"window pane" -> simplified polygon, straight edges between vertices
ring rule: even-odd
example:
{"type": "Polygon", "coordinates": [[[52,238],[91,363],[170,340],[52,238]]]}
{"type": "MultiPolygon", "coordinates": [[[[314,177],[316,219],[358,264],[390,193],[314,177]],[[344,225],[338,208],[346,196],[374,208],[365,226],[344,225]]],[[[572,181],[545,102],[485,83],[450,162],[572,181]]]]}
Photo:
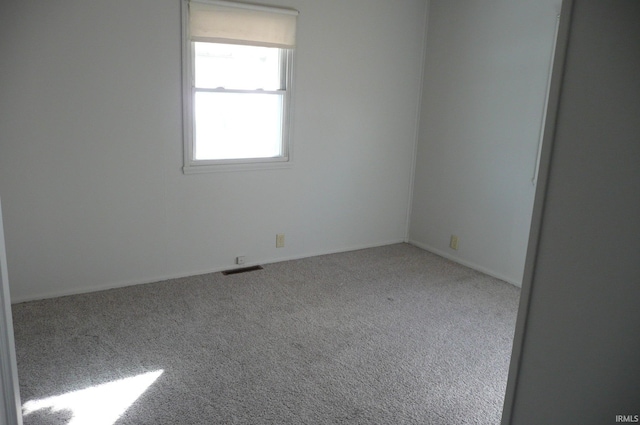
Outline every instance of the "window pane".
{"type": "Polygon", "coordinates": [[[281,86],[279,49],[253,46],[195,42],[195,86],[199,88],[217,88],[254,90],[258,89],[271,90],[285,89],[281,86]]]}
{"type": "Polygon", "coordinates": [[[282,156],[282,122],[283,96],[276,94],[268,94],[209,92],[196,92],[195,97],[195,123],[194,160],[210,160],[244,158],[265,158],[282,156]]]}

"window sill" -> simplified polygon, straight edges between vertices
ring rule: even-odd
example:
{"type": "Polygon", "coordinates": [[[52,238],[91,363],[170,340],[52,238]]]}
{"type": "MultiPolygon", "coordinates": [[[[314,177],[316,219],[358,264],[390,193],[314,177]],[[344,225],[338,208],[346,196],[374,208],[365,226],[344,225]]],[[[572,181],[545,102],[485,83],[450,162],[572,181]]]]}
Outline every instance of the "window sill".
{"type": "Polygon", "coordinates": [[[187,164],[183,166],[183,174],[197,174],[219,172],[244,171],[279,169],[293,168],[293,164],[291,160],[286,158],[279,158],[277,159],[256,160],[251,162],[232,162],[222,161],[218,163],[197,163],[187,164]]]}

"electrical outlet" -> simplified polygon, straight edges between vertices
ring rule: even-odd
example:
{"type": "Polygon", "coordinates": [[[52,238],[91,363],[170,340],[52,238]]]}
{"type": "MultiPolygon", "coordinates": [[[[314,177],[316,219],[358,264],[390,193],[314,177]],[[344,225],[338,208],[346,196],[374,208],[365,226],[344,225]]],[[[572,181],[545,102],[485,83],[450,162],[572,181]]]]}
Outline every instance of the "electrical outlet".
{"type": "Polygon", "coordinates": [[[236,258],[236,263],[237,265],[241,265],[245,263],[245,256],[239,256],[237,257],[236,258]]]}
{"type": "Polygon", "coordinates": [[[283,234],[277,234],[276,237],[276,248],[283,248],[285,245],[285,235],[283,234]]]}
{"type": "Polygon", "coordinates": [[[455,235],[451,235],[450,244],[450,248],[455,249],[453,250],[458,250],[458,237],[455,235]]]}

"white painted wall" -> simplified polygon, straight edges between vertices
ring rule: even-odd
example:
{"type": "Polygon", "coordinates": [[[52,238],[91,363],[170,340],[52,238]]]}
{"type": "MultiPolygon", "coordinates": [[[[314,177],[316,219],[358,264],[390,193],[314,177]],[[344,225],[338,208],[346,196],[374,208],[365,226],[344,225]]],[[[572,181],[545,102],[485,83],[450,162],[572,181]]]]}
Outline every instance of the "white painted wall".
{"type": "Polygon", "coordinates": [[[549,106],[557,109],[557,123],[548,132],[541,168],[548,169],[536,197],[531,247],[528,256],[502,425],[573,424],[597,425],[619,423],[615,416],[627,416],[636,423],[640,410],[640,122],[640,2],[632,0],[576,0],[572,12],[568,1],[563,16],[560,39],[568,40],[565,69],[554,73],[554,86],[558,85],[559,95],[549,106]]]}
{"type": "Polygon", "coordinates": [[[560,0],[529,1],[495,0],[482,1],[464,0],[431,0],[429,12],[425,75],[419,143],[417,155],[410,230],[409,235],[412,243],[515,284],[521,284],[535,189],[531,181],[534,173],[548,77],[560,0]],[[451,234],[459,236],[459,251],[448,248],[451,234]]]}
{"type": "Polygon", "coordinates": [[[250,264],[398,242],[405,238],[420,88],[426,5],[425,0],[278,0],[269,2],[294,7],[300,10],[293,119],[293,168],[287,169],[190,175],[182,175],[179,0],[59,0],[47,1],[25,0],[1,3],[0,10],[0,187],[5,209],[6,241],[13,302],[99,289],[228,268],[238,254],[246,255],[250,264]],[[286,233],[286,248],[275,250],[275,233],[286,233]]]}

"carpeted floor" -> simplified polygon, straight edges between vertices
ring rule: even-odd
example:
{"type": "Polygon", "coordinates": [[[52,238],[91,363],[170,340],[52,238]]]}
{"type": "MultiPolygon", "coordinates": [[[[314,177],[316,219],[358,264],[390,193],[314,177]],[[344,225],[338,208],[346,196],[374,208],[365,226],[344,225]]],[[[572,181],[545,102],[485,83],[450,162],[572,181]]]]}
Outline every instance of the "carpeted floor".
{"type": "Polygon", "coordinates": [[[383,247],[266,265],[263,270],[228,276],[217,273],[94,293],[13,305],[17,357],[25,425],[48,424],[155,424],[483,424],[499,424],[502,407],[519,294],[515,287],[406,244],[383,247]]]}

